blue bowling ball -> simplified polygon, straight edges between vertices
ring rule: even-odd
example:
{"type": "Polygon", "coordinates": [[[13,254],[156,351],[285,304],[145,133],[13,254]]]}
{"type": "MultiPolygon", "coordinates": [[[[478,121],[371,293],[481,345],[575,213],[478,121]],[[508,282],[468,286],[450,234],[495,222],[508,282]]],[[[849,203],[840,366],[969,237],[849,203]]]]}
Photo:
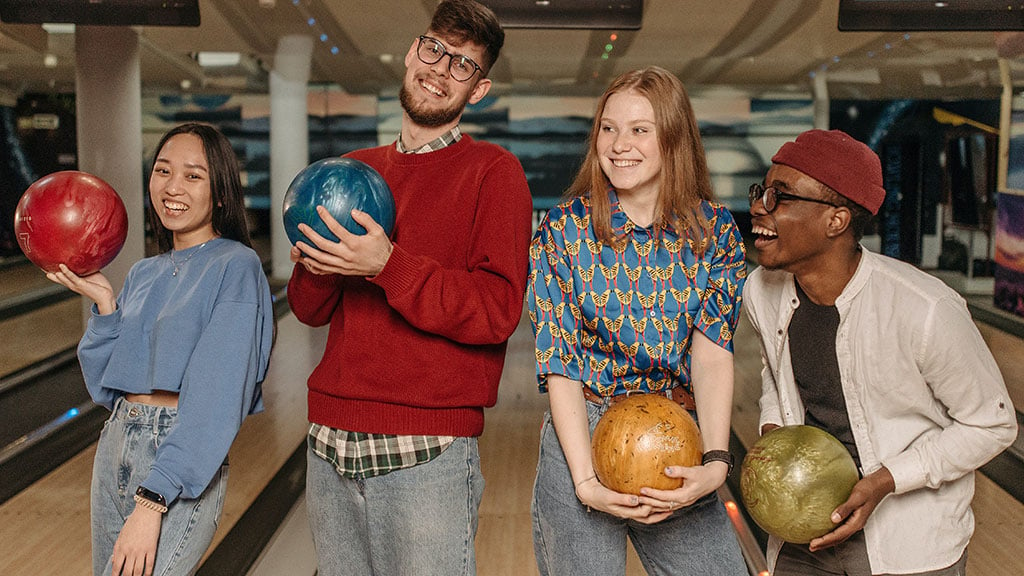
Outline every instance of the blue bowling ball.
{"type": "Polygon", "coordinates": [[[337,242],[339,238],[329,230],[316,211],[317,206],[322,205],[341,225],[354,234],[363,235],[367,231],[350,217],[351,209],[357,209],[370,215],[390,236],[395,222],[395,208],[393,196],[383,177],[374,169],[365,163],[351,158],[334,157],[317,161],[302,170],[291,183],[284,198],[283,217],[286,234],[293,245],[300,240],[312,246],[316,246],[298,230],[298,224],[305,223],[326,239],[337,242]]]}

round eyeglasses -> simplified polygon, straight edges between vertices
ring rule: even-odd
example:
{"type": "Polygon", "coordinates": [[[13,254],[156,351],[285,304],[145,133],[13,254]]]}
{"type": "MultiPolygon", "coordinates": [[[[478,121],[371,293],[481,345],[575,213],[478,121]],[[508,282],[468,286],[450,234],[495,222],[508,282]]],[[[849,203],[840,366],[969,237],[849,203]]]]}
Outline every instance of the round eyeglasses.
{"type": "Polygon", "coordinates": [[[425,35],[418,36],[417,55],[419,60],[426,64],[431,65],[437,63],[446,55],[450,57],[448,69],[450,75],[455,81],[465,82],[471,79],[479,70],[482,74],[482,68],[467,56],[450,53],[439,40],[425,35]]]}
{"type": "Polygon", "coordinates": [[[810,202],[828,205],[834,207],[840,207],[839,205],[825,200],[800,196],[779,191],[774,187],[765,187],[759,183],[755,183],[750,186],[748,196],[750,205],[752,208],[754,204],[759,198],[766,213],[772,213],[778,205],[778,201],[783,200],[793,200],[810,202]]]}

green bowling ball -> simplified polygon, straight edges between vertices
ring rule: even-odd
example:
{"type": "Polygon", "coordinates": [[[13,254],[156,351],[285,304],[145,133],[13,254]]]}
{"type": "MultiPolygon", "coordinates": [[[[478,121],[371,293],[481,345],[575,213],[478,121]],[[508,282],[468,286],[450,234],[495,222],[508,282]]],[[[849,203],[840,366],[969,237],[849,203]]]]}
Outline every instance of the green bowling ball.
{"type": "Polygon", "coordinates": [[[763,530],[788,542],[804,544],[833,530],[835,526],[829,517],[836,507],[847,500],[859,476],[855,463],[845,446],[830,434],[818,428],[805,425],[797,425],[777,428],[763,435],[747,453],[741,465],[741,495],[749,514],[763,530]]]}

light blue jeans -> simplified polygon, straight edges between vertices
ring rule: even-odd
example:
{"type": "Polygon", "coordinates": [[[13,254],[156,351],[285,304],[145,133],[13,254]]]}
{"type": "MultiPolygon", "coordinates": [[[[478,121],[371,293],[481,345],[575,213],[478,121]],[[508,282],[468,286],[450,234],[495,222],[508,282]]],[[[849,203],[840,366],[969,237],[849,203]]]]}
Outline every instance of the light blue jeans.
{"type": "MultiPolygon", "coordinates": [[[[134,495],[138,486],[148,476],[157,449],[177,420],[177,409],[133,403],[120,398],[116,402],[112,413],[101,433],[94,461],[91,491],[91,512],[93,571],[95,576],[109,576],[112,570],[111,559],[115,542],[127,518],[135,508],[134,495]]],[[[179,499],[172,503],[162,521],[153,576],[173,576],[193,574],[210,544],[218,525],[226,491],[228,468],[225,462],[200,498],[192,500],[179,499]]]]}
{"type": "Polygon", "coordinates": [[[484,487],[476,438],[457,438],[443,453],[428,462],[374,477],[353,480],[340,475],[332,464],[317,456],[311,449],[307,449],[307,508],[318,559],[318,576],[473,576],[476,572],[474,542],[478,524],[478,511],[484,487]]]}
{"type": "MultiPolygon", "coordinates": [[[[539,571],[542,576],[602,575],[619,576],[625,574],[627,550],[626,538],[630,539],[649,576],[746,576],[748,572],[733,528],[722,503],[715,492],[680,510],[661,522],[651,525],[623,519],[598,511],[590,511],[578,500],[566,460],[548,411],[541,430],[540,452],[532,504],[534,544],[539,571]]],[[[586,402],[591,432],[608,405],[586,402]]]]}

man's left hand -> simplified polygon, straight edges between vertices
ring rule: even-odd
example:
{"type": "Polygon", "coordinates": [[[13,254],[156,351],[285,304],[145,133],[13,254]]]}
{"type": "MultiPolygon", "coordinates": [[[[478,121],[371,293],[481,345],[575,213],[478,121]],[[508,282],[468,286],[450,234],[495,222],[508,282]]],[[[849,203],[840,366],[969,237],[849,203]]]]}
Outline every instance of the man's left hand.
{"type": "Polygon", "coordinates": [[[298,230],[315,245],[300,241],[295,244],[302,256],[292,259],[301,264],[312,273],[320,275],[333,274],[370,277],[375,276],[383,270],[393,250],[393,245],[382,227],[367,213],[355,209],[351,211],[352,219],[368,231],[365,235],[353,234],[345,228],[322,206],[317,206],[317,212],[330,231],[339,238],[339,242],[333,242],[316,233],[312,228],[305,224],[299,224],[298,230]]]}
{"type": "Polygon", "coordinates": [[[810,542],[809,547],[812,552],[840,544],[865,526],[867,520],[884,497],[895,490],[895,485],[893,477],[887,468],[883,467],[859,480],[854,486],[850,497],[833,512],[831,518],[834,523],[838,524],[837,528],[821,537],[815,539],[810,542]]]}

